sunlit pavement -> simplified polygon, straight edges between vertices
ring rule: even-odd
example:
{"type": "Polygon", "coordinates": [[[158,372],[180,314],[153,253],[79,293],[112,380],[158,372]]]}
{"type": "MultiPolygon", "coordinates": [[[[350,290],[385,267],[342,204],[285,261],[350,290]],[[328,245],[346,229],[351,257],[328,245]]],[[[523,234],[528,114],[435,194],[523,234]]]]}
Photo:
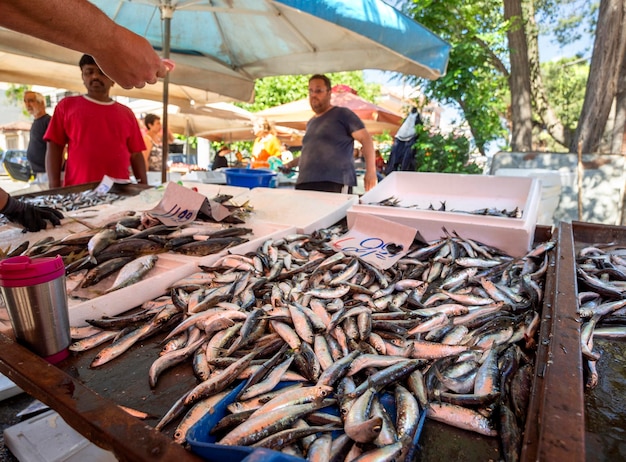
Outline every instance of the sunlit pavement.
{"type": "Polygon", "coordinates": [[[0,187],[11,194],[21,194],[27,191],[23,190],[28,190],[30,191],[32,187],[29,183],[20,181],[16,181],[12,180],[10,176],[6,175],[0,175],[0,187]]]}

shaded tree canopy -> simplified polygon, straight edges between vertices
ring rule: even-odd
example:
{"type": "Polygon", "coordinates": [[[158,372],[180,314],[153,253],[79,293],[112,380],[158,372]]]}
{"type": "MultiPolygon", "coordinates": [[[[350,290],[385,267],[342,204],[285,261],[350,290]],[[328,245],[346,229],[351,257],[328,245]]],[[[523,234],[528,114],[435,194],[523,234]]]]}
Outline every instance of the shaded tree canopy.
{"type": "Polygon", "coordinates": [[[619,92],[619,77],[624,48],[624,0],[604,0],[597,2],[578,0],[486,0],[478,2],[417,0],[405,0],[396,3],[406,12],[452,45],[447,75],[433,82],[415,78],[414,83],[423,86],[428,97],[446,103],[455,103],[460,109],[469,125],[477,147],[483,153],[488,142],[504,139],[517,148],[530,149],[538,144],[540,136],[550,136],[553,145],[573,151],[579,140],[586,140],[586,152],[596,151],[606,126],[610,107],[619,92]],[[574,42],[584,36],[597,36],[592,60],[590,84],[581,98],[580,86],[585,63],[575,64],[561,63],[562,76],[555,72],[555,66],[540,65],[539,35],[549,35],[562,45],[574,42]],[[532,126],[532,137],[527,135],[532,126]]]}

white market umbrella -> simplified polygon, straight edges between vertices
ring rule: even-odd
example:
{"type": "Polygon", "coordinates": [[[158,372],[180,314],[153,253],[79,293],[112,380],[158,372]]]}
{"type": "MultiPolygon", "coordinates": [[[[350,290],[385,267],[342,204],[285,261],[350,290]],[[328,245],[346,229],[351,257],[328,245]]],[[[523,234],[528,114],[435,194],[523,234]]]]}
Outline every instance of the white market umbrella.
{"type": "MultiPolygon", "coordinates": [[[[75,52],[41,41],[41,53],[37,53],[35,57],[2,51],[7,48],[7,42],[2,40],[7,31],[14,38],[17,33],[0,28],[0,81],[7,82],[60,88],[81,93],[85,92],[78,63],[82,53],[75,52]],[[54,58],[46,59],[42,56],[48,53],[54,58]]],[[[184,109],[192,106],[231,100],[232,99],[219,94],[183,85],[169,84],[169,102],[184,109]]],[[[153,85],[147,85],[140,89],[126,90],[117,85],[113,86],[110,92],[111,96],[123,96],[138,99],[145,99],[155,101],[163,101],[163,82],[160,81],[153,85]]]]}

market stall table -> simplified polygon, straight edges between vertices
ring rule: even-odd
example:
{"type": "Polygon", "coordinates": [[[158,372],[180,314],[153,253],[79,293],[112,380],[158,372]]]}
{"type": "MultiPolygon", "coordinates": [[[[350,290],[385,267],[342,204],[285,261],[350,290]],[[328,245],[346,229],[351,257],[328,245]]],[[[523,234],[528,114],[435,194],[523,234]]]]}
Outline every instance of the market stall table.
{"type": "MultiPolygon", "coordinates": [[[[56,410],[69,425],[98,446],[111,451],[122,461],[142,462],[155,461],[200,461],[201,459],[173,442],[171,437],[153,430],[150,426],[125,412],[116,404],[124,404],[134,408],[142,407],[142,398],[132,392],[134,388],[143,388],[138,380],[134,379],[130,360],[125,366],[118,364],[115,368],[127,379],[121,380],[113,374],[99,374],[98,379],[89,383],[90,374],[84,361],[88,355],[69,358],[55,367],[4,335],[0,335],[0,372],[8,377],[27,393],[56,410]],[[124,403],[126,396],[133,402],[124,403]]],[[[142,397],[154,407],[156,401],[161,401],[163,407],[173,393],[188,386],[188,380],[171,375],[169,381],[165,376],[159,388],[164,392],[142,397]]],[[[152,347],[136,351],[136,357],[143,355],[149,350],[153,354],[152,347]]]]}
{"type": "MultiPolygon", "coordinates": [[[[148,370],[160,351],[164,333],[144,340],[121,357],[95,369],[89,367],[98,350],[74,355],[53,367],[5,337],[0,338],[0,370],[24,390],[56,410],[69,424],[98,445],[112,450],[123,460],[173,460],[175,456],[182,460],[201,460],[170,441],[176,424],[172,422],[161,434],[151,429],[172,405],[175,401],[196,384],[197,380],[188,364],[181,364],[163,374],[155,388],[151,389],[148,382],[148,370]],[[152,417],[143,423],[118,408],[118,404],[149,413],[152,417]]],[[[537,433],[546,432],[547,428],[539,423],[548,418],[563,418],[563,413],[544,415],[555,407],[547,401],[553,398],[553,393],[541,393],[546,384],[554,384],[556,379],[548,380],[548,373],[562,370],[557,367],[550,367],[556,349],[570,349],[569,344],[552,341],[555,327],[548,320],[560,321],[559,315],[552,313],[553,301],[547,296],[542,316],[545,323],[541,333],[535,380],[536,396],[529,411],[525,443],[526,452],[521,460],[535,460],[534,454],[539,454],[547,445],[553,449],[559,447],[560,442],[558,428],[550,427],[555,439],[548,441],[536,437],[537,433]]],[[[462,452],[469,457],[464,460],[486,460],[498,458],[498,443],[496,439],[483,439],[471,434],[430,421],[420,443],[423,449],[422,460],[442,460],[442,454],[454,455],[462,452]]],[[[554,281],[554,254],[548,272],[549,279],[546,293],[551,294],[561,287],[554,281]]],[[[544,242],[551,237],[547,228],[536,228],[534,242],[544,242]]],[[[575,434],[566,450],[575,452],[579,442],[575,434]]],[[[559,249],[558,260],[567,258],[566,251],[559,249]]],[[[575,338],[568,334],[568,342],[575,338]]],[[[565,394],[558,399],[568,399],[565,394]]]]}

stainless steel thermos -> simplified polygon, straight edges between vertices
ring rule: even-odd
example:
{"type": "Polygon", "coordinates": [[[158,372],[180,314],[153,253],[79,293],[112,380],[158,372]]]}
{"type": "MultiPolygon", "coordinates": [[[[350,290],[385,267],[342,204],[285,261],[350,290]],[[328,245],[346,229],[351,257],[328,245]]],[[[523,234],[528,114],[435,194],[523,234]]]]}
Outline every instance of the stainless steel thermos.
{"type": "Polygon", "coordinates": [[[65,359],[69,354],[70,334],[64,263],[61,256],[32,258],[26,256],[17,256],[0,261],[0,287],[17,341],[52,363],[65,359]]]}

